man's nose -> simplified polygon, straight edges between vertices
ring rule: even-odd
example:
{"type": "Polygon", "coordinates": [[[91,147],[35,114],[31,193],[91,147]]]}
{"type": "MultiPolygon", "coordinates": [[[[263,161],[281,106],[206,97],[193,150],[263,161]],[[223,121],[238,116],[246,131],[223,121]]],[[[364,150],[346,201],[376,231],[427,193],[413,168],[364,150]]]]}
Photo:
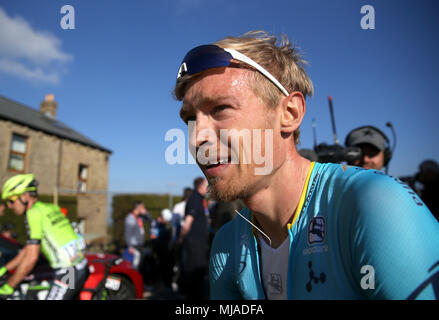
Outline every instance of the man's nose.
{"type": "Polygon", "coordinates": [[[206,143],[212,143],[215,137],[215,130],[214,130],[211,122],[208,116],[201,114],[196,116],[198,117],[197,118],[195,122],[195,127],[193,131],[193,137],[191,137],[191,143],[197,148],[206,143]]]}

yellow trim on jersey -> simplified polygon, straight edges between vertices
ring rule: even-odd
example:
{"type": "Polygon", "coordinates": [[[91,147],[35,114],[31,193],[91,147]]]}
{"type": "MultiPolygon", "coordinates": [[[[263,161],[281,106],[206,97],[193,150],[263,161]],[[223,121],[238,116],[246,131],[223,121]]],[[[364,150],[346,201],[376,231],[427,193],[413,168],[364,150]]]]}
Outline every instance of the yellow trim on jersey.
{"type": "MultiPolygon", "coordinates": [[[[302,210],[306,195],[311,175],[312,172],[315,164],[315,162],[311,162],[310,167],[308,171],[307,176],[304,187],[302,191],[302,193],[300,197],[299,203],[294,214],[292,223],[287,224],[288,229],[292,229],[291,228],[294,224],[300,214],[301,210],[302,210]]],[[[257,233],[256,228],[252,227],[252,232],[256,237],[257,233]]],[[[253,213],[251,213],[251,221],[254,225],[255,222],[253,213]]]]}
{"type": "Polygon", "coordinates": [[[305,185],[302,191],[302,193],[300,197],[299,203],[294,214],[292,223],[287,224],[288,229],[291,229],[294,224],[299,216],[304,204],[307,192],[308,186],[310,180],[311,174],[313,170],[315,162],[311,162],[311,164],[307,174],[307,179],[306,177],[305,185]]]}

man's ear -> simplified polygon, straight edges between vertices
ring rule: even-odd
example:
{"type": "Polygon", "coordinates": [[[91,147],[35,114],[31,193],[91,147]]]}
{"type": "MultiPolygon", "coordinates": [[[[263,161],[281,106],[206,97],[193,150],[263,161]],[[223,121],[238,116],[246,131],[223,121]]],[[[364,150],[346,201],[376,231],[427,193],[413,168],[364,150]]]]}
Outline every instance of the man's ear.
{"type": "Polygon", "coordinates": [[[305,114],[306,110],[306,106],[304,97],[302,93],[295,91],[288,96],[283,99],[281,107],[281,132],[285,134],[291,134],[299,128],[305,114]]]}

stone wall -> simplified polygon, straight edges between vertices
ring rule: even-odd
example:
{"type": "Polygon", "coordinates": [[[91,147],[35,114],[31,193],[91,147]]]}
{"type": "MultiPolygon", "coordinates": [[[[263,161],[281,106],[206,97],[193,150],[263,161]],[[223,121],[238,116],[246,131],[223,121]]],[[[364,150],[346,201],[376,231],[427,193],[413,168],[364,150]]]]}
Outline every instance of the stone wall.
{"type": "Polygon", "coordinates": [[[25,164],[25,172],[34,173],[39,183],[39,192],[42,194],[51,194],[55,191],[58,169],[60,140],[57,137],[16,124],[9,121],[0,120],[0,180],[2,185],[9,178],[19,173],[8,170],[8,165],[12,135],[14,133],[22,135],[27,137],[27,146],[25,164]]]}
{"type": "Polygon", "coordinates": [[[87,192],[78,196],[78,216],[85,218],[85,232],[95,236],[99,235],[102,237],[106,235],[107,196],[109,164],[109,153],[32,129],[28,127],[19,125],[10,121],[0,120],[0,183],[2,184],[9,178],[18,173],[8,170],[8,163],[12,136],[13,132],[27,137],[27,148],[25,164],[25,172],[34,173],[39,183],[39,194],[53,194],[59,182],[59,194],[73,195],[77,193],[79,166],[80,164],[88,166],[87,192]]]}
{"type": "Polygon", "coordinates": [[[106,192],[108,187],[109,157],[108,153],[67,140],[63,140],[61,148],[61,159],[62,163],[60,185],[61,189],[77,190],[77,186],[79,169],[80,164],[86,165],[88,168],[87,190],[91,193],[99,193],[106,192]]]}

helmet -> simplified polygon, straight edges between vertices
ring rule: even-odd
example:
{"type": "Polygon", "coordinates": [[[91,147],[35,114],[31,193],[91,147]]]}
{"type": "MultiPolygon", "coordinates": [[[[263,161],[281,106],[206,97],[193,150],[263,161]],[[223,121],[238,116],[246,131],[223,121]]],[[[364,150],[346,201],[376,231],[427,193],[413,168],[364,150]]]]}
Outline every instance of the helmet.
{"type": "Polygon", "coordinates": [[[6,181],[3,187],[1,196],[2,200],[6,200],[14,196],[19,196],[26,192],[32,191],[36,192],[37,188],[37,183],[35,179],[33,174],[21,174],[12,177],[6,181]]]}

